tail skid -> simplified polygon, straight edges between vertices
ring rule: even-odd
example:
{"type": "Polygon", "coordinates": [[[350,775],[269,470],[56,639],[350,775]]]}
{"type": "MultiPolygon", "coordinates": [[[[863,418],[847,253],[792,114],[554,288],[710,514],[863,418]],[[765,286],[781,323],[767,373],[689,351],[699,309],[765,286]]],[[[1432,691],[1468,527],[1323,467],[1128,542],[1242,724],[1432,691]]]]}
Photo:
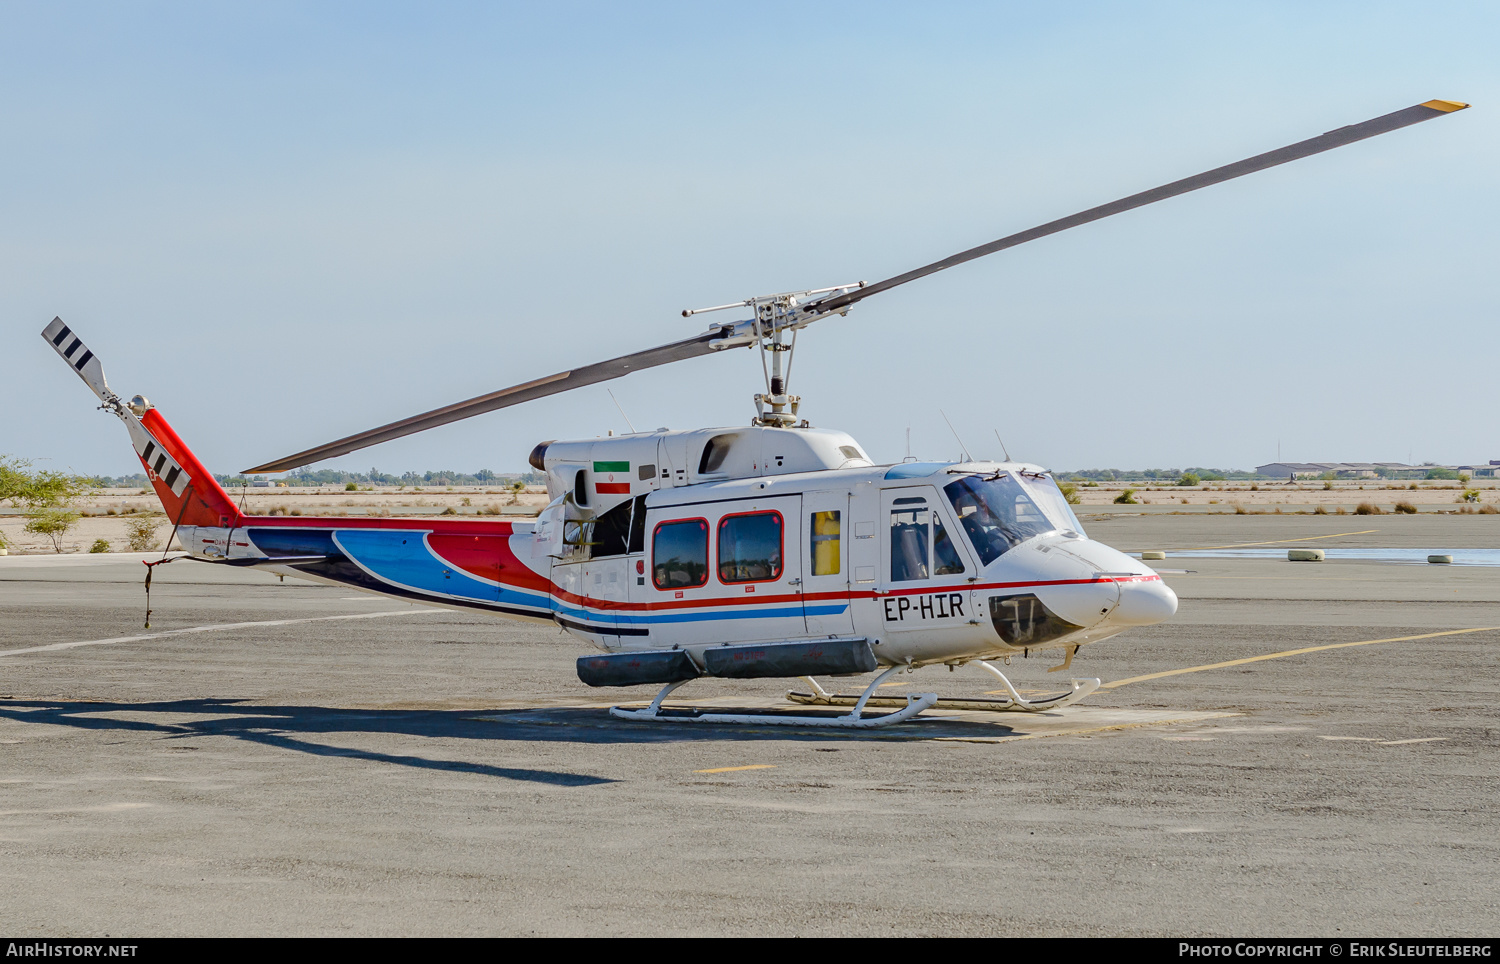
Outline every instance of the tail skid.
{"type": "Polygon", "coordinates": [[[127,403],[109,388],[100,361],[58,317],[42,331],[42,336],[82,379],[102,402],[100,407],[116,415],[125,425],[137,454],[168,517],[175,525],[227,527],[241,525],[243,516],[227,494],[161,415],[144,397],[137,395],[127,403]]]}

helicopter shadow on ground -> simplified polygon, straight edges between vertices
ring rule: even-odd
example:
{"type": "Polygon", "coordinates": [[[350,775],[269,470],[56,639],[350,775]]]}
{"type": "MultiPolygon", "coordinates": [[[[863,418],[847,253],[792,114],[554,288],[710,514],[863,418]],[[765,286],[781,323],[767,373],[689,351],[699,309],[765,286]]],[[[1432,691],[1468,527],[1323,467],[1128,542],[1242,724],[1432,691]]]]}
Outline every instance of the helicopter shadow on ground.
{"type": "MultiPolygon", "coordinates": [[[[618,782],[614,777],[558,771],[498,766],[486,763],[333,746],[314,739],[321,734],[367,734],[499,742],[609,744],[856,740],[882,742],[926,740],[936,737],[1005,736],[1012,731],[1004,725],[929,718],[901,724],[882,730],[837,730],[783,725],[671,724],[618,720],[602,708],[572,706],[483,710],[346,709],[333,707],[249,705],[234,699],[205,699],[139,703],[48,700],[0,699],[0,719],[103,733],[131,733],[174,741],[199,738],[224,737],[305,754],[570,787],[618,782]],[[196,717],[184,720],[139,718],[151,714],[196,717]]],[[[726,707],[712,707],[715,712],[733,711],[726,707]]]]}

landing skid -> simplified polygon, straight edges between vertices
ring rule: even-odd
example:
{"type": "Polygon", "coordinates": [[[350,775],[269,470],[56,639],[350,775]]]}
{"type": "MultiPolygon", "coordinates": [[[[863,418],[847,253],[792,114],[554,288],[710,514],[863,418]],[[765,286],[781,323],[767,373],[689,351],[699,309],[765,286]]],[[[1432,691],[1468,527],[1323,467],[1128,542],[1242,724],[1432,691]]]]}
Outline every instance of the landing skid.
{"type": "MultiPolygon", "coordinates": [[[[972,710],[999,712],[1040,712],[1072,704],[1088,696],[1102,684],[1098,678],[1071,679],[1071,692],[1037,700],[1028,700],[1022,697],[1003,673],[991,663],[980,660],[980,664],[1000,679],[1008,697],[992,698],[982,697],[948,698],[935,697],[931,707],[939,709],[972,710]]],[[[813,689],[812,693],[791,691],[786,695],[789,700],[802,704],[836,706],[851,705],[857,701],[862,706],[902,706],[904,697],[870,697],[871,690],[884,679],[884,673],[861,697],[845,694],[829,693],[811,677],[802,677],[813,689]]]]}
{"type": "Polygon", "coordinates": [[[874,690],[888,677],[906,668],[898,665],[881,673],[866,689],[863,694],[838,705],[853,705],[852,712],[842,715],[799,716],[774,712],[729,714],[693,709],[662,710],[663,700],[687,681],[674,682],[665,686],[646,709],[630,710],[617,706],[610,709],[611,715],[622,719],[657,722],[771,725],[849,729],[876,729],[905,722],[939,702],[936,694],[910,694],[900,699],[885,698],[871,700],[874,690]],[[893,706],[902,707],[895,712],[873,716],[862,715],[867,705],[893,706]]]}

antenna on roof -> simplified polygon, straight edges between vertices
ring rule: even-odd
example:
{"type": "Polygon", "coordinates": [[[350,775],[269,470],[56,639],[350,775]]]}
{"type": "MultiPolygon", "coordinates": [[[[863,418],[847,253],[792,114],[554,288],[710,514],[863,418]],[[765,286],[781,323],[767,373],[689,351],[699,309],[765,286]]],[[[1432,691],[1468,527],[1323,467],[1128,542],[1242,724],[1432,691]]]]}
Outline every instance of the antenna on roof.
{"type": "Polygon", "coordinates": [[[607,388],[606,390],[620,412],[632,434],[637,433],[617,399],[613,394],[612,390],[607,388]]]}
{"type": "Polygon", "coordinates": [[[1011,462],[1012,460],[1008,453],[1008,452],[1002,438],[999,436],[998,429],[994,429],[997,439],[1000,443],[1007,462],[1011,462]]]}
{"type": "Polygon", "coordinates": [[[944,418],[953,434],[960,445],[962,453],[966,461],[973,461],[972,457],[969,453],[966,446],[961,439],[944,411],[940,409],[940,413],[944,418]]]}

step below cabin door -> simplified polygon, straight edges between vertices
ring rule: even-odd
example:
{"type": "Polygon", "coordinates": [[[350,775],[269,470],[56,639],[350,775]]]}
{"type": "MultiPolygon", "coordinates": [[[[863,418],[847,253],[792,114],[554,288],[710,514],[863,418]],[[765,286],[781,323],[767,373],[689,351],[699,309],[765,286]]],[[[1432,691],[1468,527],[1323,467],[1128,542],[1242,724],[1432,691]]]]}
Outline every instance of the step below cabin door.
{"type": "Polygon", "coordinates": [[[849,497],[847,490],[806,492],[802,497],[803,610],[808,634],[814,636],[849,636],[854,630],[850,591],[851,581],[850,556],[848,543],[850,530],[849,497]]]}

